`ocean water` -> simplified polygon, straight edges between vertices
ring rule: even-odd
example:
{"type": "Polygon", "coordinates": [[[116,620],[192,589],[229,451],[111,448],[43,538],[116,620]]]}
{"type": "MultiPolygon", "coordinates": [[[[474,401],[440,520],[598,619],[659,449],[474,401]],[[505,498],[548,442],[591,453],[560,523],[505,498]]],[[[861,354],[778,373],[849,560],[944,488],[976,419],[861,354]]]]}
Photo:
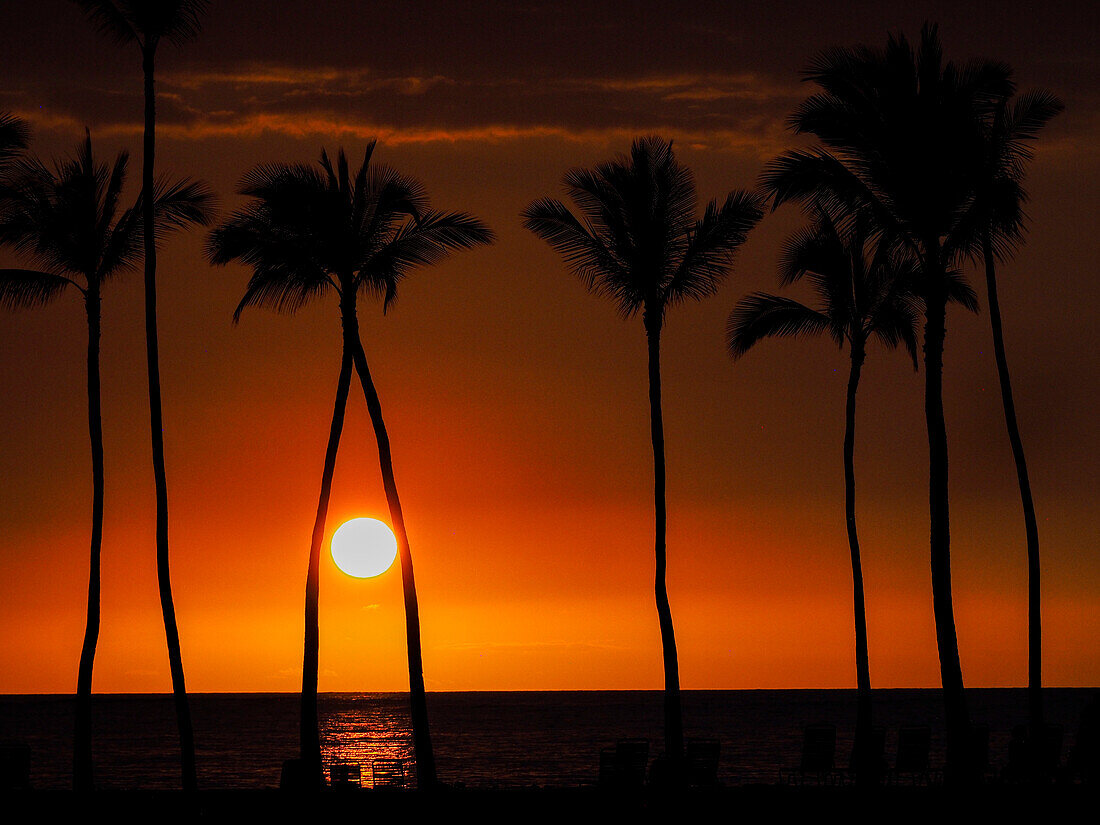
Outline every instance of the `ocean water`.
{"type": "MultiPolygon", "coordinates": [[[[429,694],[429,710],[440,779],[473,787],[577,786],[596,782],[600,749],[622,738],[648,738],[651,759],[662,750],[662,708],[660,691],[588,691],[584,692],[482,692],[429,694]]],[[[776,781],[780,772],[798,765],[803,726],[824,721],[837,725],[837,765],[848,764],[855,718],[854,690],[761,690],[757,691],[685,691],[683,697],[686,736],[720,739],[719,780],[728,785],[776,781]]],[[[294,694],[195,694],[191,698],[201,788],[277,788],[283,760],[297,755],[298,697],[294,694]]],[[[97,695],[94,707],[94,752],[97,785],[110,789],[179,788],[178,747],[173,703],[170,695],[97,695]]],[[[364,786],[370,786],[374,759],[398,758],[413,766],[407,695],[395,693],[321,694],[319,702],[324,763],[349,761],[361,764],[364,786]]],[[[70,788],[74,699],[70,696],[0,696],[0,743],[27,742],[32,750],[31,783],[36,788],[70,788]]],[[[943,764],[943,708],[939,690],[876,690],[875,723],[887,728],[887,755],[894,754],[899,726],[921,723],[932,727],[932,765],[943,764]]],[[[1012,727],[1027,720],[1026,692],[1022,689],[968,689],[972,720],[989,725],[993,768],[1005,762],[1012,727]]],[[[1091,689],[1049,689],[1045,691],[1047,720],[1065,728],[1064,756],[1071,748],[1081,709],[1098,691],[1091,689]]]]}

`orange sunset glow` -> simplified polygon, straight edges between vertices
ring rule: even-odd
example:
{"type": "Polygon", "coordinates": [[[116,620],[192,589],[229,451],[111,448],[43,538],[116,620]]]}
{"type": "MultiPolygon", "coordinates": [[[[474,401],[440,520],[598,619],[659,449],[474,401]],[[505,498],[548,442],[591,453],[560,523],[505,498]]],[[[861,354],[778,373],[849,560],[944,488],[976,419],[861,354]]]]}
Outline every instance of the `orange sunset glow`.
{"type": "MultiPolygon", "coordinates": [[[[1044,685],[1078,687],[1100,685],[1100,568],[1097,328],[1100,184],[1100,18],[1088,3],[1049,3],[1023,21],[1023,4],[855,2],[825,15],[816,4],[692,4],[675,20],[657,3],[320,3],[214,2],[195,41],[158,54],[157,172],[202,179],[217,196],[217,224],[247,204],[237,186],[250,168],[278,162],[310,164],[344,147],[354,172],[373,138],[374,160],[420,180],[435,209],[476,215],[496,238],[409,273],[392,307],[364,294],[358,303],[361,335],[385,416],[416,579],[427,691],[659,689],[663,684],[660,633],[653,609],[654,503],[645,335],[640,318],[621,319],[613,302],[589,294],[552,248],[524,228],[520,214],[539,197],[562,198],[562,175],[626,153],[636,137],[659,134],[693,173],[700,204],[755,186],[767,160],[811,142],[788,129],[788,117],[811,91],[799,74],[817,52],[937,21],[947,54],[1007,60],[1020,87],[1052,89],[1066,104],[1038,139],[1028,171],[1027,240],[998,270],[1006,341],[1042,540],[1044,685]]],[[[668,506],[668,586],[684,689],[855,687],[852,597],[842,463],[847,355],[823,338],[765,341],[735,362],[726,351],[726,320],[738,300],[755,291],[775,292],[784,239],[808,221],[793,202],[764,213],[715,296],[670,310],[661,339],[668,506]]],[[[175,233],[161,245],[157,272],[173,591],[189,692],[296,692],[302,687],[303,587],[342,352],[337,302],[327,295],[288,315],[253,307],[231,322],[252,271],[238,262],[212,268],[205,253],[209,228],[175,233]]],[[[86,324],[81,302],[66,294],[46,308],[0,314],[0,694],[73,693],[87,603],[91,492],[85,376],[86,324]]],[[[1002,410],[980,266],[966,264],[982,311],[948,308],[944,363],[955,619],[966,687],[1025,686],[1028,678],[1027,562],[1019,493],[1002,410]]],[[[905,354],[871,343],[863,370],[855,455],[871,678],[876,688],[940,685],[929,567],[928,451],[923,378],[905,354]]],[[[105,480],[102,621],[92,687],[103,694],[171,691],[157,588],[141,266],[104,288],[102,350],[105,480]]],[[[0,5],[0,108],[30,125],[29,150],[47,161],[70,154],[88,129],[99,157],[131,152],[126,202],[140,191],[143,115],[138,52],[113,47],[66,1],[0,5]]],[[[409,679],[400,565],[369,579],[338,569],[329,545],[340,524],[369,516],[392,526],[371,418],[353,379],[319,560],[319,691],[408,691],[409,679]]],[[[4,247],[0,267],[23,265],[4,247]]]]}

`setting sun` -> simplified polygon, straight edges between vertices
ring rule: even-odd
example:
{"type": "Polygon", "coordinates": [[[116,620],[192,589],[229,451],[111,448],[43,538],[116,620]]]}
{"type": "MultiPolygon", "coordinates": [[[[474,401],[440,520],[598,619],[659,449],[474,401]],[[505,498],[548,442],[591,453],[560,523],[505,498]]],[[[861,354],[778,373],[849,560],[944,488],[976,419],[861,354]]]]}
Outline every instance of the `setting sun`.
{"type": "Polygon", "coordinates": [[[390,568],[397,555],[396,537],[386,524],[376,519],[363,517],[349,520],[336,529],[331,541],[331,554],[336,565],[342,572],[357,578],[369,578],[379,576],[390,568]]]}

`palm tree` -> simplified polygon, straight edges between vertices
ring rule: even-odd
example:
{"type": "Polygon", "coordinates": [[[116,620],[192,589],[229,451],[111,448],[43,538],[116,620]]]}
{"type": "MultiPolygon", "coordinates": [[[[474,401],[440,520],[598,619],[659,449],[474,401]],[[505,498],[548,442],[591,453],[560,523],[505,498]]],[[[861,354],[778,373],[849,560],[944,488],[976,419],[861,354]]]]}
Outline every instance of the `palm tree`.
{"type": "Polygon", "coordinates": [[[920,290],[924,303],[925,414],[929,446],[930,555],[933,602],[947,730],[947,777],[952,783],[970,781],[970,732],[951,596],[947,439],[942,397],[943,355],[951,269],[970,242],[963,218],[974,199],[976,175],[982,154],[983,123],[997,102],[1013,92],[1007,66],[980,60],[960,66],[944,61],[936,26],[926,23],[915,51],[902,35],[890,36],[883,52],[866,47],[832,49],[819,56],[804,75],[822,89],[807,99],[790,119],[797,132],[816,135],[826,148],[787,152],[767,167],[763,181],[778,203],[790,198],[820,200],[846,209],[868,208],[881,228],[900,239],[917,258],[921,276],[920,290]]]}
{"type": "Polygon", "coordinates": [[[419,182],[371,161],[376,143],[371,140],[353,180],[342,149],[334,166],[324,151],[319,166],[277,164],[259,166],[247,174],[238,192],[254,200],[211,234],[208,249],[211,263],[222,264],[237,260],[253,268],[253,274],[234,314],[235,321],[248,306],[265,306],[290,313],[317,296],[332,292],[339,301],[342,324],[342,362],[309,558],[306,590],[303,680],[301,707],[301,757],[309,782],[320,782],[320,749],[317,722],[318,589],[320,553],[332,477],[353,364],[358,372],[375,433],[384,487],[400,554],[406,618],[412,726],[419,788],[432,788],[436,783],[436,771],[429,730],[421,651],[418,608],[410,547],[394,475],[389,440],[360,335],[356,304],[361,292],[382,298],[384,312],[396,298],[398,284],[415,268],[440,262],[453,251],[491,242],[493,235],[482,222],[464,213],[431,211],[425,190],[419,182]]]}
{"type": "Polygon", "coordinates": [[[1029,712],[1034,741],[1039,741],[1044,726],[1042,690],[1040,559],[1037,521],[1025,457],[1016,414],[1004,343],[996,277],[996,261],[1010,258],[1017,244],[1022,242],[1024,223],[1023,205],[1028,197],[1022,186],[1025,165],[1032,157],[1031,143],[1046,124],[1064,108],[1062,102],[1047,90],[1033,90],[1014,100],[1007,97],[1000,101],[989,119],[983,150],[981,172],[977,180],[977,193],[971,214],[978,253],[984,263],[987,296],[996,362],[1007,429],[1017,474],[1024,517],[1028,565],[1029,645],[1029,712]]]}
{"type": "MultiPolygon", "coordinates": [[[[168,496],[165,464],[157,321],[155,220],[152,200],[146,198],[143,212],[145,317],[150,406],[150,425],[157,510],[156,538],[158,582],[180,738],[182,787],[189,792],[197,789],[193,729],[187,694],[170,578],[168,531],[168,496]]],[[[177,46],[194,38],[199,33],[201,17],[209,5],[208,0],[72,0],[100,30],[120,44],[136,43],[140,47],[144,80],[143,191],[150,192],[154,189],[155,132],[155,60],[158,47],[163,39],[177,46]]]]}
{"type": "Polygon", "coordinates": [[[920,302],[912,292],[916,262],[884,237],[874,238],[873,224],[863,215],[853,216],[845,232],[822,209],[812,227],[797,233],[787,243],[780,267],[780,282],[787,285],[806,278],[820,301],[817,310],[791,299],[757,292],[741,300],[730,315],[726,338],[730,353],[736,360],[763,338],[827,334],[839,347],[849,347],[850,366],[847,392],[843,454],[845,489],[845,515],[853,578],[857,688],[857,715],[855,741],[857,782],[875,781],[878,766],[871,761],[872,704],[863,580],[856,523],[854,457],[856,396],[869,340],[876,338],[891,349],[903,344],[917,367],[915,318],[920,302]]]}
{"type": "MultiPolygon", "coordinates": [[[[0,269],[0,303],[13,309],[47,304],[71,286],[82,294],[88,321],[87,380],[93,483],[90,564],[86,629],[79,663],[74,744],[74,789],[93,789],[91,729],[92,671],[100,624],[100,558],[103,518],[104,463],[100,390],[99,345],[101,334],[101,293],[106,280],[134,267],[141,256],[143,225],[139,219],[142,202],[120,213],[119,206],[129,155],[120,152],[111,166],[95,162],[90,137],[87,133],[74,158],[58,163],[53,173],[34,158],[20,163],[0,210],[0,243],[11,246],[43,269],[0,269]]],[[[208,221],[211,196],[201,184],[185,181],[171,185],[162,181],[155,190],[154,208],[157,232],[208,221]]]]}
{"type": "Polygon", "coordinates": [[[580,218],[557,199],[542,198],[523,211],[524,226],[549,243],[591,292],[613,299],[624,318],[641,314],[648,347],[651,434],[654,462],[655,553],[655,596],[663,650],[665,751],[674,779],[679,779],[683,760],[683,731],[677,655],[672,618],[666,586],[666,545],[665,454],[661,398],[660,337],[668,308],[689,298],[697,300],[714,293],[732,265],[733,255],[763,214],[758,196],[742,191],[731,192],[723,203],[709,202],[702,219],[696,220],[696,192],[692,173],[675,159],[671,143],[654,136],[634,140],[629,158],[622,156],[591,169],[572,169],[564,176],[564,188],[578,209],[580,218]]]}

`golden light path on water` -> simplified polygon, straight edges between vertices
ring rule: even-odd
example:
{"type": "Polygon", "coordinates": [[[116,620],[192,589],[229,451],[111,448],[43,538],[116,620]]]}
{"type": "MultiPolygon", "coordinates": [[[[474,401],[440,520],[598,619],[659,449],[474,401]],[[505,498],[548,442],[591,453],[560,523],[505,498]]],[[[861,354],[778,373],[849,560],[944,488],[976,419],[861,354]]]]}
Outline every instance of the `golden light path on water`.
{"type": "Polygon", "coordinates": [[[400,695],[383,699],[369,694],[356,695],[331,695],[321,700],[324,707],[320,722],[323,761],[328,780],[334,785],[338,784],[341,767],[352,766],[352,774],[347,781],[356,785],[355,768],[359,770],[359,785],[368,788],[386,786],[415,787],[416,777],[407,697],[400,695]]]}
{"type": "MultiPolygon", "coordinates": [[[[336,703],[319,719],[324,765],[330,784],[368,787],[415,787],[415,769],[407,700],[381,701],[364,696],[330,696],[325,704],[336,703]]],[[[391,568],[397,556],[397,542],[392,530],[382,521],[367,517],[349,519],[334,532],[330,545],[333,561],[342,572],[356,578],[373,578],[381,575],[391,568]]]]}

